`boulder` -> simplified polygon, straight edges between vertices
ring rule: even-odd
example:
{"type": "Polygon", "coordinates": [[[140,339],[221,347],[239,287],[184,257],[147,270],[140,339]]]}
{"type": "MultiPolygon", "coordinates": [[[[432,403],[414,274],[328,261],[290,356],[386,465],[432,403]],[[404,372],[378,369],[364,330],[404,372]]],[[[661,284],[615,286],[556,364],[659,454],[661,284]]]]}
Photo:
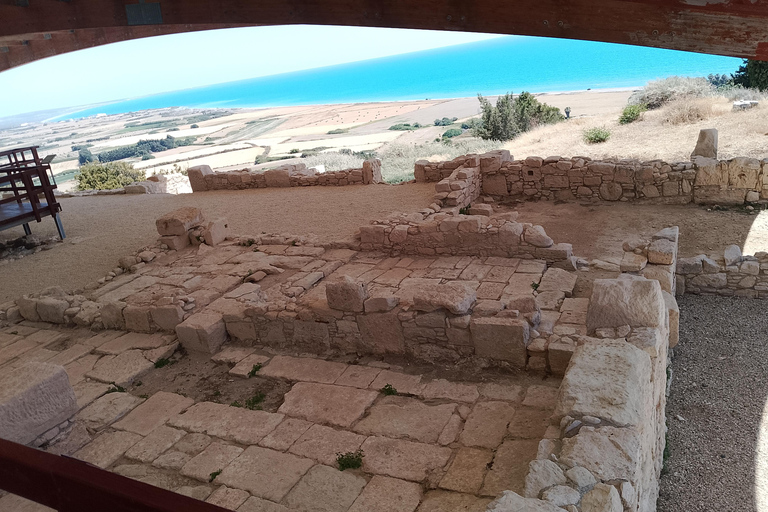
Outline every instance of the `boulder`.
{"type": "Polygon", "coordinates": [[[631,252],[625,252],[623,255],[620,266],[621,272],[638,272],[645,268],[648,262],[648,258],[644,255],[631,252]]]}
{"type": "Polygon", "coordinates": [[[21,444],[29,444],[42,434],[68,419],[78,411],[77,400],[65,369],[61,366],[37,362],[31,362],[0,376],[0,437],[21,444]]]}
{"type": "Polygon", "coordinates": [[[582,500],[581,507],[582,512],[623,512],[624,510],[619,493],[614,486],[601,483],[596,485],[593,489],[584,496],[582,500]]]}
{"type": "Polygon", "coordinates": [[[556,463],[549,460],[534,460],[529,463],[529,470],[525,482],[525,496],[528,498],[538,498],[542,490],[557,485],[565,485],[567,481],[564,472],[556,463]]]}
{"type": "Polygon", "coordinates": [[[487,512],[563,512],[563,509],[550,503],[536,499],[524,498],[520,496],[512,491],[504,491],[503,495],[488,505],[487,512]]]}
{"type": "Polygon", "coordinates": [[[328,282],[326,285],[326,296],[329,308],[341,311],[358,312],[363,312],[365,308],[365,303],[368,296],[366,286],[362,283],[357,282],[352,278],[344,275],[341,279],[328,282]]]}
{"type": "Polygon", "coordinates": [[[218,219],[208,223],[204,228],[202,234],[206,244],[210,246],[214,246],[224,242],[228,234],[228,224],[226,219],[218,219]]]}
{"type": "Polygon", "coordinates": [[[156,225],[158,233],[162,236],[187,236],[187,231],[202,224],[204,218],[201,210],[193,207],[183,207],[168,213],[156,220],[156,225]]]}
{"type": "Polygon", "coordinates": [[[715,159],[717,158],[718,146],[718,133],[717,129],[702,129],[700,131],[696,145],[691,155],[691,160],[698,156],[715,159]]]}
{"type": "Polygon", "coordinates": [[[65,311],[70,307],[66,300],[51,298],[53,297],[42,297],[37,304],[37,312],[43,322],[58,323],[60,324],[65,322],[64,315],[65,311]]]}
{"type": "Polygon", "coordinates": [[[589,333],[600,327],[618,327],[626,325],[633,327],[661,327],[665,325],[666,319],[666,307],[663,299],[661,286],[658,281],[632,276],[635,278],[599,279],[594,281],[587,318],[587,325],[589,333]]]}
{"type": "Polygon", "coordinates": [[[291,187],[290,178],[290,172],[286,169],[279,168],[277,169],[270,169],[265,171],[264,175],[267,187],[291,187]]]}
{"type": "Polygon", "coordinates": [[[648,261],[653,264],[666,265],[671,265],[674,261],[677,249],[676,243],[663,238],[652,241],[648,248],[648,261]]]}
{"type": "Polygon", "coordinates": [[[733,265],[740,262],[742,258],[742,254],[741,250],[738,245],[730,245],[724,249],[724,255],[725,265],[728,266],[733,265]]]}
{"type": "Polygon", "coordinates": [[[537,247],[545,248],[550,247],[554,244],[554,241],[547,235],[542,226],[535,225],[525,228],[524,237],[525,242],[537,247]]]}
{"type": "Polygon", "coordinates": [[[600,197],[604,200],[609,201],[617,201],[621,198],[623,194],[623,190],[620,184],[613,182],[605,182],[600,185],[599,190],[600,197]]]}
{"type": "Polygon", "coordinates": [[[637,425],[646,420],[645,400],[652,392],[650,380],[651,368],[650,357],[640,349],[622,340],[601,340],[582,345],[576,348],[562,382],[555,415],[562,417],[567,415],[575,417],[591,416],[607,420],[617,426],[630,426],[637,425]]]}

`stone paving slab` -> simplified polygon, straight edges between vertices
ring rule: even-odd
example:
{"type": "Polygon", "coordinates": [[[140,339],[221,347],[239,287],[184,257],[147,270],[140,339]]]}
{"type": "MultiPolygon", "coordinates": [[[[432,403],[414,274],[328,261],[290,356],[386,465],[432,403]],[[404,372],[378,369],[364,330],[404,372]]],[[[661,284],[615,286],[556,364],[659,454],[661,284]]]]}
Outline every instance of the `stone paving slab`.
{"type": "Polygon", "coordinates": [[[307,473],[290,492],[284,499],[285,505],[292,509],[322,512],[332,512],[348,510],[367,483],[365,479],[350,472],[342,472],[328,466],[318,465],[310,469],[307,473]]]}
{"type": "Polygon", "coordinates": [[[340,385],[355,387],[364,389],[368,388],[381,371],[381,369],[360,365],[349,365],[344,372],[334,383],[340,385]]]}
{"type": "Polygon", "coordinates": [[[122,335],[97,347],[94,352],[107,355],[117,355],[129,350],[137,349],[146,350],[158,348],[168,343],[164,335],[160,333],[150,334],[146,334],[135,332],[130,332],[122,335]]]}
{"type": "Polygon", "coordinates": [[[98,360],[92,369],[86,373],[86,377],[97,380],[101,382],[114,383],[124,387],[128,386],[139,377],[152,369],[154,365],[144,357],[140,350],[130,350],[115,356],[105,356],[98,360]]]}
{"type": "Polygon", "coordinates": [[[348,387],[304,382],[299,382],[285,395],[283,403],[277,412],[319,423],[325,423],[343,427],[348,427],[362,415],[378,396],[378,392],[348,387]]]}
{"type": "Polygon", "coordinates": [[[110,425],[123,417],[136,407],[143,402],[143,399],[133,396],[128,393],[120,392],[112,392],[104,395],[96,400],[77,414],[76,419],[82,422],[89,430],[100,430],[110,425]]]}
{"type": "Polygon", "coordinates": [[[313,424],[307,421],[299,419],[286,417],[276,428],[261,440],[258,444],[260,446],[280,451],[285,451],[309,429],[313,424]]]}
{"type": "Polygon", "coordinates": [[[13,494],[8,494],[0,498],[0,511],[6,512],[57,512],[53,509],[13,494]]]}
{"type": "Polygon", "coordinates": [[[515,406],[506,402],[482,402],[475,405],[467,420],[460,438],[461,443],[467,446],[481,447],[491,449],[498,447],[507,433],[507,428],[515,413],[515,406]]]}
{"type": "Polygon", "coordinates": [[[528,470],[529,462],[535,459],[538,451],[538,440],[507,440],[496,450],[493,461],[493,465],[486,475],[483,487],[480,491],[480,495],[496,497],[506,490],[511,490],[521,495],[524,495],[524,480],[528,470]]]}
{"type": "Polygon", "coordinates": [[[200,433],[188,433],[172,447],[174,450],[191,455],[195,455],[201,452],[212,442],[212,438],[210,436],[200,433]]]}
{"type": "Polygon", "coordinates": [[[108,432],[103,434],[74,454],[75,458],[95,465],[104,469],[108,467],[115,462],[130,448],[142,439],[141,435],[120,431],[115,432],[108,432]]]}
{"type": "Polygon", "coordinates": [[[522,402],[524,394],[524,388],[520,385],[509,383],[502,384],[496,383],[484,383],[479,386],[479,391],[481,396],[486,399],[508,401],[518,403],[522,402]]]}
{"type": "Polygon", "coordinates": [[[65,370],[68,375],[71,384],[74,385],[77,383],[84,381],[86,374],[94,368],[96,362],[103,356],[95,354],[89,354],[65,366],[65,370]]]}
{"type": "Polygon", "coordinates": [[[451,382],[444,379],[438,379],[426,383],[420,395],[426,399],[444,399],[461,402],[474,403],[479,397],[477,385],[457,382],[451,382]]]}
{"type": "Polygon", "coordinates": [[[416,399],[396,396],[387,396],[371,407],[369,414],[355,425],[354,430],[362,434],[384,436],[396,438],[407,438],[426,443],[435,443],[456,409],[456,404],[446,404],[430,406],[416,399]]]}
{"type": "Polygon", "coordinates": [[[54,356],[46,361],[50,364],[55,364],[64,366],[73,362],[88,354],[92,351],[92,347],[82,344],[75,344],[54,356]]]}
{"type": "Polygon", "coordinates": [[[363,443],[362,449],[365,454],[363,461],[363,468],[366,472],[419,482],[423,481],[434,472],[442,469],[448,461],[451,455],[451,449],[422,443],[372,436],[363,443]]]}
{"type": "Polygon", "coordinates": [[[165,426],[159,426],[143,439],[126,451],[125,456],[132,459],[147,463],[151,462],[157,458],[177,442],[185,435],[184,431],[165,426]]]}
{"type": "Polygon", "coordinates": [[[508,433],[511,437],[523,439],[543,439],[546,430],[550,423],[551,411],[547,409],[542,409],[525,407],[521,407],[516,410],[508,427],[508,433]]]}
{"type": "Polygon", "coordinates": [[[489,450],[462,447],[458,451],[447,472],[444,477],[440,480],[439,487],[449,490],[472,494],[476,494],[482,486],[489,465],[493,459],[493,452],[489,450]]]}
{"type": "Polygon", "coordinates": [[[287,356],[276,356],[260,371],[260,375],[279,378],[296,381],[305,381],[332,384],[343,374],[348,365],[312,358],[299,358],[287,356]]]}
{"type": "Polygon", "coordinates": [[[267,500],[262,499],[254,496],[251,496],[246,502],[237,509],[237,512],[290,512],[290,510],[286,507],[267,500]]]}
{"type": "Polygon", "coordinates": [[[206,502],[229,510],[236,510],[251,496],[248,492],[238,489],[229,488],[226,486],[221,486],[210,495],[206,500],[206,502]]]}
{"type": "Polygon", "coordinates": [[[421,505],[416,512],[451,512],[455,511],[468,512],[485,512],[488,504],[492,501],[491,499],[481,498],[471,495],[439,490],[434,490],[426,493],[421,505]]]}
{"type": "Polygon", "coordinates": [[[211,360],[217,363],[236,364],[255,351],[256,349],[252,347],[224,346],[222,350],[211,357],[211,360]]]}
{"type": "Polygon", "coordinates": [[[338,430],[320,425],[314,425],[295,441],[288,451],[293,454],[312,459],[328,466],[336,466],[336,458],[339,453],[355,452],[365,440],[366,436],[358,435],[348,431],[338,430]]]}
{"type": "Polygon", "coordinates": [[[210,482],[213,473],[220,471],[228,465],[244,451],[243,448],[218,442],[213,442],[200,453],[191,459],[181,468],[180,473],[185,476],[205,482],[210,482]]]}
{"type": "MultiPolygon", "coordinates": [[[[254,367],[255,366],[262,365],[269,361],[271,357],[257,354],[250,354],[245,357],[234,366],[229,372],[229,374],[235,376],[243,378],[248,378],[254,367]]],[[[261,373],[261,370],[257,370],[261,373]]]]}
{"type": "Polygon", "coordinates": [[[194,400],[177,394],[159,391],[114,425],[115,429],[125,430],[145,436],[158,427],[164,424],[169,419],[185,410],[194,404],[194,400]]]}
{"type": "Polygon", "coordinates": [[[203,433],[223,439],[249,445],[256,444],[265,436],[271,432],[283,419],[283,414],[278,414],[261,411],[253,411],[210,402],[202,402],[194,405],[185,412],[169,419],[168,424],[174,427],[197,433],[203,433]]]}
{"type": "Polygon", "coordinates": [[[77,401],[78,410],[81,410],[97,399],[104,395],[111,386],[108,384],[96,382],[83,382],[76,383],[73,387],[77,401]]]}
{"type": "Polygon", "coordinates": [[[69,338],[68,334],[53,330],[45,329],[41,329],[26,335],[27,340],[36,342],[42,347],[47,347],[57,342],[69,338]]]}
{"type": "Polygon", "coordinates": [[[419,395],[425,386],[421,383],[422,375],[410,375],[383,369],[370,385],[370,389],[381,390],[385,385],[390,384],[399,393],[419,395]]]}
{"type": "Polygon", "coordinates": [[[180,470],[192,457],[191,455],[173,450],[169,450],[161,455],[151,463],[153,466],[158,468],[176,470],[180,470]]]}
{"type": "Polygon", "coordinates": [[[255,446],[250,446],[228,466],[223,471],[217,478],[217,482],[228,486],[246,490],[258,497],[278,502],[294,487],[299,480],[315,463],[308,459],[255,446]]]}
{"type": "Polygon", "coordinates": [[[415,483],[383,476],[375,474],[347,512],[413,512],[418,506],[422,496],[422,490],[420,485],[415,483]]]}
{"type": "Polygon", "coordinates": [[[527,390],[522,404],[525,406],[535,407],[547,409],[554,409],[556,402],[559,389],[558,387],[539,385],[531,385],[527,390]]]}

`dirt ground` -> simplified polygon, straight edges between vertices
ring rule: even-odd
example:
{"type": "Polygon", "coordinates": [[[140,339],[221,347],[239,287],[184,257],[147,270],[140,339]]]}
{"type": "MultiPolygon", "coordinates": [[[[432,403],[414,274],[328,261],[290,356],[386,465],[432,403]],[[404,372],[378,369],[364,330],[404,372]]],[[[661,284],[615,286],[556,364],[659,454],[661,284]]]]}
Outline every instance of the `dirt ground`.
{"type": "MultiPolygon", "coordinates": [[[[166,195],[104,196],[63,199],[62,220],[68,236],[64,243],[54,245],[51,249],[0,265],[0,302],[54,285],[73,290],[101,277],[115,267],[120,258],[154,242],[156,238],[155,219],[171,210],[184,206],[201,207],[208,218],[226,217],[234,234],[285,233],[300,235],[316,235],[328,241],[349,238],[362,226],[375,219],[382,219],[394,212],[413,212],[431,203],[434,184],[410,184],[396,186],[350,187],[316,187],[235,191],[214,191],[201,194],[166,195]]],[[[755,215],[744,210],[712,211],[693,205],[684,206],[642,205],[623,203],[582,204],[577,202],[556,204],[544,201],[512,204],[520,213],[520,221],[543,225],[554,241],[573,243],[575,255],[588,259],[622,257],[621,242],[634,235],[650,235],[666,226],[677,225],[681,228],[680,256],[721,251],[728,244],[747,245],[753,251],[768,250],[768,211],[755,215]]],[[[55,236],[54,224],[49,218],[32,227],[34,235],[55,236]]],[[[20,227],[0,233],[0,241],[17,238],[23,234],[20,227]]]]}

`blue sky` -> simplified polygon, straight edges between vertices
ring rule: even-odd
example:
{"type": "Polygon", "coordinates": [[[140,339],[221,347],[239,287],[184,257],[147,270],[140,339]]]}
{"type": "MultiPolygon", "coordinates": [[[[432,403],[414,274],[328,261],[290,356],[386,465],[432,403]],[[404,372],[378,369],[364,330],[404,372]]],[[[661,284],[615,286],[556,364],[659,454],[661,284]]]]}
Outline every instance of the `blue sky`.
{"type": "Polygon", "coordinates": [[[355,27],[292,26],[253,27],[178,34],[115,43],[43,59],[0,73],[0,89],[3,99],[14,99],[0,103],[0,117],[34,111],[96,103],[157,93],[338,64],[479,41],[501,36],[486,34],[355,27]]]}

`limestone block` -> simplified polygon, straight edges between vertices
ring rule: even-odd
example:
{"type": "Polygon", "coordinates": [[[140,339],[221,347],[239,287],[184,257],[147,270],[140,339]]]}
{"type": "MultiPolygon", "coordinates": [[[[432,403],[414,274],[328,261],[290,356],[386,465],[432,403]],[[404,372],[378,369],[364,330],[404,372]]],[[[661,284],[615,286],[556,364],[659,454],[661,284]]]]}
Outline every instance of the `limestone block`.
{"type": "Polygon", "coordinates": [[[56,323],[64,323],[64,312],[70,307],[66,300],[57,299],[52,297],[42,297],[37,303],[37,312],[41,320],[45,322],[56,323]]]}
{"type": "Polygon", "coordinates": [[[413,300],[414,308],[419,311],[431,312],[443,308],[457,315],[463,315],[468,313],[473,305],[476,301],[477,297],[476,291],[469,286],[459,283],[449,283],[447,284],[440,284],[426,285],[419,287],[414,290],[413,300]]]}
{"type": "Polygon", "coordinates": [[[717,129],[702,129],[700,131],[696,145],[691,155],[691,160],[694,160],[696,156],[717,159],[718,145],[718,133],[717,129]]]}
{"type": "Polygon", "coordinates": [[[698,274],[703,271],[702,266],[702,261],[705,255],[700,255],[694,257],[686,258],[682,258],[678,259],[676,268],[676,272],[683,275],[690,274],[698,274]]]}
{"type": "Polygon", "coordinates": [[[624,252],[620,266],[621,272],[638,272],[645,268],[648,262],[648,258],[642,254],[636,254],[632,252],[624,252]]]}
{"type": "Polygon", "coordinates": [[[632,279],[623,278],[615,279],[599,279],[594,281],[587,318],[587,325],[589,333],[600,327],[618,327],[626,325],[633,327],[661,327],[665,325],[666,317],[666,309],[661,292],[661,286],[658,281],[639,277],[632,279]]]}
{"type": "Polygon", "coordinates": [[[126,306],[123,310],[124,323],[126,330],[138,332],[143,332],[147,333],[152,331],[152,326],[150,316],[150,308],[147,306],[126,306]]]}
{"type": "Polygon", "coordinates": [[[665,305],[668,311],[669,317],[669,347],[674,348],[679,343],[679,318],[680,314],[677,302],[674,296],[670,293],[663,291],[662,294],[664,298],[665,305]]]}
{"type": "Polygon", "coordinates": [[[193,207],[183,207],[168,213],[156,220],[156,225],[158,233],[162,236],[187,236],[187,231],[202,224],[204,218],[201,210],[193,207]]]}
{"type": "Polygon", "coordinates": [[[328,306],[332,309],[341,311],[360,312],[364,311],[365,302],[368,297],[366,286],[362,283],[357,282],[352,278],[348,276],[343,276],[339,280],[331,281],[326,284],[326,295],[328,306]]]}
{"type": "Polygon", "coordinates": [[[547,235],[542,226],[534,225],[526,228],[523,236],[525,241],[526,242],[537,247],[545,248],[550,247],[554,244],[554,241],[547,235]]]}
{"type": "Polygon", "coordinates": [[[747,189],[734,189],[706,186],[704,187],[698,187],[694,188],[694,203],[699,204],[739,205],[745,202],[747,189]]]}
{"type": "Polygon", "coordinates": [[[179,341],[186,350],[192,352],[201,352],[212,354],[218,352],[221,346],[227,340],[227,334],[226,327],[221,314],[205,312],[193,314],[182,323],[176,326],[176,331],[179,341]]]}
{"type": "Polygon", "coordinates": [[[183,249],[189,246],[190,244],[189,236],[185,235],[163,236],[158,239],[159,243],[167,245],[170,249],[178,251],[183,249]]]}
{"type": "MultiPolygon", "coordinates": [[[[725,265],[728,266],[738,263],[742,260],[742,254],[741,250],[738,245],[730,245],[724,249],[724,257],[725,265]]],[[[38,311],[39,313],[39,306],[38,311]]]]}
{"type": "Polygon", "coordinates": [[[641,190],[644,196],[648,198],[655,198],[661,196],[657,187],[653,185],[646,185],[641,190]]]}
{"type": "Polygon", "coordinates": [[[470,323],[470,330],[475,350],[475,354],[480,357],[511,362],[517,366],[524,367],[527,361],[527,346],[529,341],[530,331],[528,322],[524,320],[511,318],[488,317],[472,319],[470,323]]]}
{"type": "Polygon", "coordinates": [[[627,426],[638,425],[646,420],[645,400],[652,392],[650,380],[651,366],[650,357],[640,349],[621,340],[600,340],[579,346],[575,351],[561,385],[559,398],[555,414],[559,416],[569,415],[575,417],[588,415],[607,420],[618,426],[627,426]]]}
{"type": "Polygon", "coordinates": [[[581,498],[580,492],[568,486],[563,485],[559,485],[550,488],[542,493],[542,499],[554,505],[562,507],[570,505],[576,505],[581,498]]]}
{"type": "Polygon", "coordinates": [[[21,444],[29,444],[42,434],[73,416],[78,409],[76,396],[63,367],[46,363],[30,362],[16,369],[0,375],[0,437],[21,444]]]}
{"type": "Polygon", "coordinates": [[[699,156],[693,158],[694,167],[696,170],[696,175],[694,185],[696,187],[712,186],[721,187],[726,187],[728,180],[727,171],[723,171],[721,165],[716,159],[699,156]]]}
{"type": "Polygon", "coordinates": [[[760,161],[753,158],[734,158],[728,162],[728,185],[735,188],[754,189],[758,188],[758,178],[761,168],[760,161]]]}
{"type": "Polygon", "coordinates": [[[491,216],[493,213],[493,207],[489,204],[478,204],[469,208],[469,214],[472,215],[491,216]]]}
{"type": "Polygon", "coordinates": [[[555,485],[565,485],[567,481],[562,469],[554,462],[547,460],[535,460],[530,462],[528,475],[526,476],[525,487],[525,496],[528,498],[538,498],[542,490],[555,485]]]}
{"type": "Polygon", "coordinates": [[[389,313],[368,313],[358,316],[358,324],[364,346],[375,353],[403,353],[405,350],[405,345],[401,323],[397,317],[396,310],[389,313]]]}
{"type": "Polygon", "coordinates": [[[559,268],[549,268],[543,275],[537,290],[540,292],[548,292],[552,291],[563,292],[566,297],[570,297],[576,284],[577,278],[578,277],[576,273],[567,271],[559,268]]]}
{"type": "Polygon", "coordinates": [[[105,329],[124,329],[125,325],[123,315],[123,311],[126,306],[126,303],[119,301],[110,301],[103,305],[100,311],[102,323],[105,329]]]}
{"type": "Polygon", "coordinates": [[[618,428],[605,426],[598,429],[584,426],[576,436],[564,439],[560,460],[571,465],[584,467],[602,481],[619,480],[626,480],[632,482],[638,481],[641,470],[643,454],[640,435],[635,428],[618,428]]]}
{"type": "Polygon", "coordinates": [[[360,229],[361,241],[363,243],[378,244],[383,244],[385,240],[385,227],[381,225],[370,225],[366,226],[362,226],[360,229]]]}
{"type": "Polygon", "coordinates": [[[482,182],[482,189],[484,194],[496,196],[504,196],[509,195],[506,178],[503,174],[497,174],[493,175],[484,175],[482,182]]]}
{"type": "Polygon", "coordinates": [[[199,192],[208,190],[206,183],[205,176],[213,174],[213,172],[208,165],[191,166],[188,170],[188,179],[193,192],[199,192]]]}
{"type": "Polygon", "coordinates": [[[613,182],[605,182],[600,185],[599,190],[600,197],[604,200],[609,201],[617,201],[621,198],[623,194],[623,190],[620,184],[613,182]]]}
{"type": "Polygon", "coordinates": [[[713,274],[702,274],[694,277],[687,282],[690,286],[719,289],[727,287],[727,275],[724,273],[715,273],[713,274]]]}
{"type": "Polygon", "coordinates": [[[394,244],[400,244],[405,242],[407,238],[409,226],[404,224],[402,225],[395,226],[389,236],[389,240],[394,244]]]}
{"type": "Polygon", "coordinates": [[[174,303],[173,305],[162,306],[151,308],[150,313],[153,321],[164,331],[174,331],[177,325],[181,323],[183,319],[184,313],[183,309],[174,303]]]}
{"type": "Polygon", "coordinates": [[[366,313],[385,312],[391,311],[393,309],[399,304],[399,297],[392,295],[381,295],[379,296],[374,296],[364,301],[364,308],[366,313]]]}
{"type": "Polygon", "coordinates": [[[228,224],[226,219],[218,219],[208,223],[205,227],[202,234],[207,245],[214,246],[224,242],[228,233],[228,224]]]}
{"type": "Polygon", "coordinates": [[[581,504],[582,512],[623,512],[624,510],[619,494],[614,486],[601,483],[596,485],[593,489],[584,496],[581,504]]]}
{"type": "MultiPolygon", "coordinates": [[[[562,512],[563,509],[551,503],[532,498],[524,498],[512,491],[504,491],[502,496],[488,505],[487,512],[562,512]]],[[[443,510],[450,510],[448,509],[440,509],[443,510]]],[[[478,511],[482,510],[480,507],[478,511]]]]}
{"type": "Polygon", "coordinates": [[[24,319],[31,321],[40,321],[40,317],[37,311],[37,304],[38,300],[24,296],[20,298],[16,299],[16,304],[19,308],[20,313],[24,319]]]}
{"type": "Polygon", "coordinates": [[[760,196],[759,192],[753,191],[748,191],[746,195],[746,196],[745,200],[750,203],[754,203],[760,200],[760,196]]]}
{"type": "Polygon", "coordinates": [[[278,168],[280,169],[270,169],[265,171],[264,175],[266,182],[267,187],[291,187],[290,178],[290,172],[286,169],[278,168]]]}
{"type": "Polygon", "coordinates": [[[362,167],[363,183],[366,184],[371,184],[380,183],[383,181],[381,173],[381,160],[377,159],[364,160],[362,167]]]}
{"type": "Polygon", "coordinates": [[[671,265],[674,261],[677,248],[676,243],[665,239],[658,239],[653,241],[652,241],[648,248],[648,261],[653,264],[666,265],[671,265]]]}

